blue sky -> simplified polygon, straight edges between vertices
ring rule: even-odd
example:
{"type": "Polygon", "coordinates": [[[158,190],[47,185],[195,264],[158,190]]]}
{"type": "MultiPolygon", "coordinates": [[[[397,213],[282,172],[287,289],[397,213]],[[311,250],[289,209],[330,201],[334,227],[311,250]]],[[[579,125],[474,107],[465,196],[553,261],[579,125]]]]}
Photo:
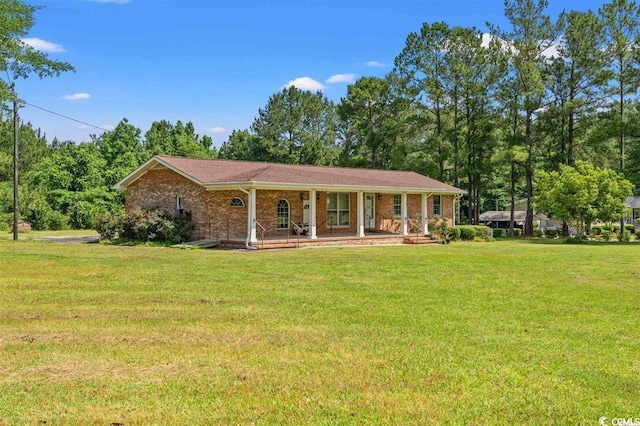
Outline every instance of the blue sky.
{"type": "MultiPolygon", "coordinates": [[[[146,132],[154,120],[192,121],[198,133],[210,135],[218,147],[232,130],[248,128],[269,97],[291,83],[303,89],[321,88],[328,97],[336,102],[346,94],[347,84],[362,76],[382,76],[391,70],[394,58],[402,49],[408,33],[419,30],[423,22],[445,21],[451,25],[474,26],[484,31],[486,20],[504,27],[503,0],[253,0],[28,0],[45,8],[36,13],[36,23],[29,35],[29,42],[56,59],[71,62],[77,70],[57,78],[20,80],[17,84],[18,95],[28,103],[110,130],[123,118],[146,132]]],[[[42,129],[49,139],[88,141],[90,135],[104,132],[28,106],[20,110],[22,119],[42,129]]],[[[554,17],[562,8],[583,10],[600,8],[604,1],[586,0],[578,2],[550,0],[549,13],[554,17]]]]}

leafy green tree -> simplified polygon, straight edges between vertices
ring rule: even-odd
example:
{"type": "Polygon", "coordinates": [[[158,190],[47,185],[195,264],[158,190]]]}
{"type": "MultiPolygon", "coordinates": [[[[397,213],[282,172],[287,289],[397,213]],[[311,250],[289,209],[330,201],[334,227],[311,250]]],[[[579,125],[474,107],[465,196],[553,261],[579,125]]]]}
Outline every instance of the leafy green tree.
{"type": "Polygon", "coordinates": [[[337,124],[335,105],[324,96],[321,92],[313,93],[291,86],[285,88],[280,92],[270,97],[264,109],[260,109],[258,117],[254,120],[251,129],[260,138],[261,144],[267,155],[267,160],[277,162],[299,164],[329,165],[334,163],[338,153],[336,128],[337,124]]]}
{"type": "Polygon", "coordinates": [[[219,152],[219,158],[224,159],[252,161],[267,161],[269,157],[268,153],[263,147],[259,137],[248,130],[233,130],[228,139],[221,146],[219,152]]]}
{"type": "Polygon", "coordinates": [[[445,137],[445,99],[444,86],[446,63],[446,53],[449,46],[449,37],[451,29],[445,22],[430,24],[424,23],[419,33],[413,32],[409,34],[405,46],[400,54],[396,57],[394,72],[401,83],[403,94],[410,99],[415,109],[414,124],[422,128],[427,143],[424,147],[438,167],[438,180],[446,180],[445,172],[451,149],[445,137]]]}
{"type": "Polygon", "coordinates": [[[28,5],[18,0],[0,0],[0,53],[0,72],[9,77],[9,81],[0,78],[0,104],[4,105],[8,101],[17,101],[17,96],[15,92],[12,79],[26,78],[34,73],[40,78],[60,75],[61,73],[75,69],[68,63],[50,59],[46,54],[38,51],[21,40],[26,36],[35,23],[34,13],[42,7],[28,5]]]}
{"type": "Polygon", "coordinates": [[[112,186],[148,159],[141,141],[141,133],[140,129],[130,124],[125,117],[116,127],[114,130],[104,133],[98,137],[94,136],[92,138],[106,163],[105,168],[105,182],[107,186],[112,186]]]}
{"type": "Polygon", "coordinates": [[[505,0],[505,15],[512,26],[510,31],[505,31],[491,25],[491,33],[494,38],[505,41],[505,48],[512,52],[511,59],[511,67],[512,81],[518,85],[518,109],[522,115],[524,131],[522,135],[522,141],[527,153],[527,157],[524,166],[526,185],[527,211],[524,229],[525,235],[533,235],[533,209],[532,202],[534,189],[533,180],[540,139],[544,136],[535,133],[535,125],[538,113],[546,104],[545,96],[548,92],[548,82],[546,73],[546,55],[558,39],[562,26],[562,19],[555,24],[545,12],[548,6],[548,0],[505,0]]]}
{"type": "Polygon", "coordinates": [[[585,12],[571,11],[565,15],[566,29],[557,47],[558,55],[549,64],[551,100],[541,118],[544,132],[548,134],[548,168],[555,168],[559,164],[574,165],[576,157],[584,159],[586,155],[588,139],[585,137],[597,108],[603,107],[603,95],[608,76],[606,71],[607,59],[603,26],[597,15],[591,11],[585,12]]]}
{"type": "Polygon", "coordinates": [[[597,168],[588,163],[577,160],[574,167],[561,165],[559,171],[541,172],[538,176],[538,196],[536,202],[537,208],[550,214],[554,217],[568,223],[575,224],[580,235],[597,219],[607,222],[615,220],[625,214],[625,198],[632,194],[632,184],[621,175],[610,169],[603,169],[597,168]]]}
{"type": "Polygon", "coordinates": [[[350,158],[349,165],[354,166],[366,165],[372,168],[387,168],[391,160],[391,152],[399,131],[401,108],[400,110],[401,98],[394,96],[389,80],[373,77],[364,77],[348,86],[346,97],[342,99],[337,108],[339,117],[344,127],[350,127],[350,137],[343,147],[346,155],[350,158]]]}
{"type": "MultiPolygon", "coordinates": [[[[27,173],[39,162],[45,158],[49,154],[49,150],[47,146],[46,139],[41,133],[40,129],[34,129],[30,123],[21,123],[19,129],[19,136],[20,146],[18,163],[19,169],[22,173],[27,173]]],[[[13,179],[13,125],[12,120],[0,121],[0,181],[8,181],[13,179]]]]}

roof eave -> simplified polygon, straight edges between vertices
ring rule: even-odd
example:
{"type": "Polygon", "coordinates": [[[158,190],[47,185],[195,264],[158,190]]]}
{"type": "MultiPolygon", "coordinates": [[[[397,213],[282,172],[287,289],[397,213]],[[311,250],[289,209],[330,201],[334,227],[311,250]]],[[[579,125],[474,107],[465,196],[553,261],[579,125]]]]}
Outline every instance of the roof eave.
{"type": "Polygon", "coordinates": [[[330,185],[324,184],[320,185],[296,183],[262,182],[250,181],[239,181],[237,182],[207,183],[202,185],[208,190],[227,190],[240,188],[247,189],[274,190],[309,191],[312,190],[328,192],[334,191],[339,192],[358,192],[395,193],[430,193],[446,195],[452,195],[463,194],[464,190],[452,191],[447,189],[437,188],[396,187],[372,186],[338,185],[340,184],[330,185]]]}
{"type": "Polygon", "coordinates": [[[173,166],[169,163],[156,156],[154,156],[125,177],[119,182],[112,186],[112,189],[125,189],[130,185],[156,166],[161,165],[171,170],[189,180],[199,185],[204,186],[202,182],[196,178],[173,166]]]}

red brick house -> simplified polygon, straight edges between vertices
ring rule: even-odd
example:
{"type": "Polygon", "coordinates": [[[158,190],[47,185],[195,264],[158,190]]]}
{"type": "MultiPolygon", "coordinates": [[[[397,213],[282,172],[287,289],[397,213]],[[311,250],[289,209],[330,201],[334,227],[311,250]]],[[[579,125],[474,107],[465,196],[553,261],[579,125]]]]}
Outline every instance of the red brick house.
{"type": "Polygon", "coordinates": [[[309,240],[343,236],[352,240],[382,235],[406,236],[410,234],[428,235],[428,218],[447,217],[450,225],[454,225],[456,199],[462,194],[462,190],[414,172],[343,168],[210,159],[194,159],[156,155],[113,187],[126,190],[126,209],[161,209],[176,213],[190,212],[197,225],[195,238],[210,239],[243,240],[249,248],[265,238],[289,237],[293,231],[309,240]]]}

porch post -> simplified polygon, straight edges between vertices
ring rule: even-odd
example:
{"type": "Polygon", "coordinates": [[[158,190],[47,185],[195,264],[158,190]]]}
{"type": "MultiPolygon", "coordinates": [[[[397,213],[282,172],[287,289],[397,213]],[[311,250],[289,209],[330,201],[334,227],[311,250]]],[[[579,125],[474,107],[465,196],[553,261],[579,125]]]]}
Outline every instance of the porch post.
{"type": "Polygon", "coordinates": [[[408,235],[408,228],[407,207],[407,194],[402,192],[401,197],[401,205],[402,231],[402,235],[408,235]]]}
{"type": "Polygon", "coordinates": [[[364,192],[358,190],[357,195],[357,237],[365,237],[364,230],[364,197],[364,192]]]}
{"type": "Polygon", "coordinates": [[[311,239],[317,239],[316,210],[317,209],[316,190],[310,190],[310,217],[309,230],[311,239]]]}
{"type": "Polygon", "coordinates": [[[423,193],[422,196],[422,228],[423,232],[422,232],[425,236],[429,234],[428,225],[428,202],[427,204],[428,197],[427,193],[423,193]]]}
{"type": "Polygon", "coordinates": [[[249,189],[249,200],[248,215],[250,234],[250,243],[257,243],[256,222],[257,218],[256,217],[256,189],[249,189]]]}

